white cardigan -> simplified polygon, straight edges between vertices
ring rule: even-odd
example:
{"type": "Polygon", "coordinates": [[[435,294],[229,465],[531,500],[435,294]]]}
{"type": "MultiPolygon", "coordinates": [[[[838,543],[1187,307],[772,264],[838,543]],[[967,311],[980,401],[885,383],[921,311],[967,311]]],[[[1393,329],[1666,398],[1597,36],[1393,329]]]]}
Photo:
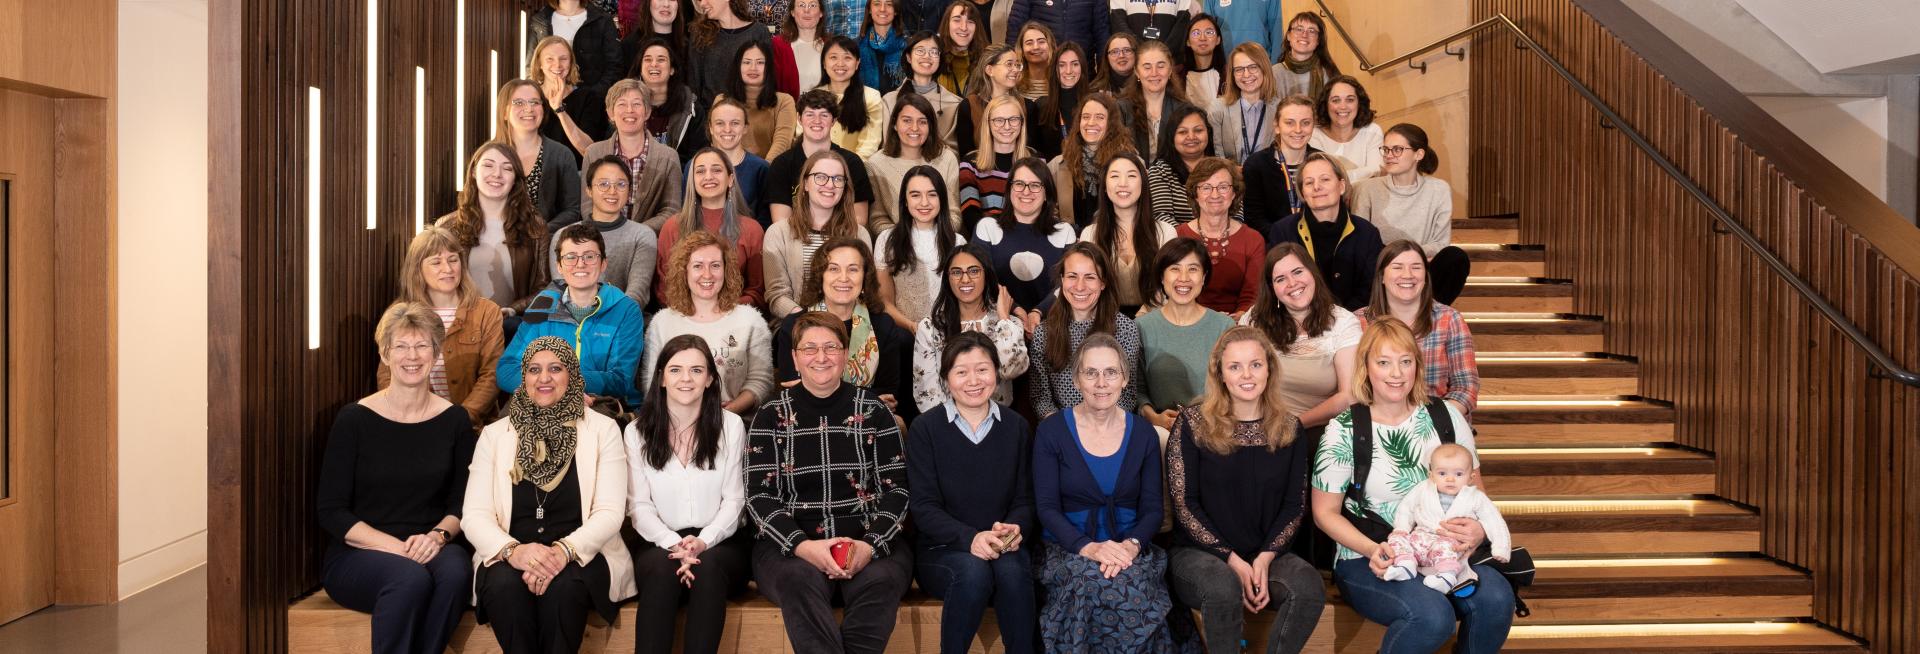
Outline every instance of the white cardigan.
{"type": "MultiPolygon", "coordinates": [[[[637,594],[631,556],[619,535],[625,519],[628,478],[627,454],[618,425],[611,419],[588,408],[583,419],[575,424],[578,433],[573,466],[577,468],[584,519],[581,527],[563,538],[575,551],[583,563],[604,555],[612,579],[608,592],[615,603],[637,594]]],[[[514,463],[518,437],[508,418],[503,418],[486,426],[478,437],[465,494],[461,528],[474,548],[473,565],[478,579],[478,569],[514,539],[508,534],[512,515],[512,485],[508,475],[514,463]]]]}
{"type": "Polygon", "coordinates": [[[1394,520],[1395,531],[1410,532],[1415,530],[1436,531],[1440,522],[1457,517],[1472,518],[1480,523],[1491,546],[1491,554],[1501,562],[1509,561],[1511,553],[1511,536],[1507,525],[1490,498],[1476,487],[1464,486],[1449,508],[1441,509],[1437,488],[1431,480],[1422,480],[1399,503],[1394,520]]]}

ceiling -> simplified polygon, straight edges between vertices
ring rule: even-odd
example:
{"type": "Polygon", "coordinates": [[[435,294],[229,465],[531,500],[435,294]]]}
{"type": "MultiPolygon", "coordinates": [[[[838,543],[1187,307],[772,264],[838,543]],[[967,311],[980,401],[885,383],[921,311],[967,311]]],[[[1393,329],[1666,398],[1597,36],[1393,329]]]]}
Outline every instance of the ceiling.
{"type": "Polygon", "coordinates": [[[1916,38],[1915,28],[1920,25],[1920,0],[1854,0],[1813,2],[1805,0],[1734,0],[1744,9],[1777,35],[1820,72],[1830,74],[1866,74],[1889,75],[1920,74],[1920,38],[1916,38]]]}

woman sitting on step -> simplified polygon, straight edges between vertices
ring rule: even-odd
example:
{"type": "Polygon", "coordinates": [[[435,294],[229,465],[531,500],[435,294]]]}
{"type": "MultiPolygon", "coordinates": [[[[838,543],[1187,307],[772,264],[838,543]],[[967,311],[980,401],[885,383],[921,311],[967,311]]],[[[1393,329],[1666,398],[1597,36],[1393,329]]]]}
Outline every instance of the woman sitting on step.
{"type": "Polygon", "coordinates": [[[1423,362],[1423,377],[1428,395],[1443,399],[1461,414],[1470,416],[1476,405],[1481,383],[1476,361],[1474,340],[1463,315],[1434,297],[1434,273],[1419,244],[1409,240],[1395,240],[1383,249],[1375,276],[1376,283],[1370,306],[1356,312],[1356,317],[1364,323],[1389,316],[1409,326],[1419,343],[1423,362]]]}
{"type": "Polygon", "coordinates": [[[575,652],[580,649],[589,610],[614,622],[618,603],[636,593],[631,557],[619,534],[625,520],[629,472],[620,429],[613,419],[586,407],[584,378],[573,345],[559,336],[541,336],[527,344],[515,368],[522,377],[507,406],[507,416],[482,430],[469,469],[461,526],[474,546],[476,617],[481,624],[490,624],[503,652],[575,652]]]}
{"type": "MultiPolygon", "coordinates": [[[[1475,565],[1479,585],[1465,598],[1437,593],[1423,585],[1382,581],[1378,575],[1388,567],[1393,556],[1386,542],[1395,515],[1408,491],[1428,476],[1427,463],[1432,452],[1444,442],[1442,431],[1450,428],[1454,441],[1472,451],[1474,435],[1462,414],[1447,402],[1431,402],[1422,379],[1421,349],[1411,330],[1396,319],[1381,319],[1367,325],[1358,348],[1353,386],[1355,405],[1328,424],[1315,455],[1312,502],[1315,524],[1339,545],[1333,577],[1343,599],[1366,620],[1387,626],[1381,652],[1434,652],[1453,636],[1459,653],[1497,653],[1506,640],[1514,615],[1514,592],[1504,577],[1491,567],[1475,565]],[[1363,490],[1364,504],[1349,495],[1348,488],[1354,481],[1356,430],[1366,433],[1371,444],[1363,490]],[[1436,417],[1442,415],[1450,425],[1437,425],[1436,417]]],[[[1470,517],[1446,520],[1437,534],[1461,543],[1461,554],[1471,553],[1485,538],[1485,529],[1470,517]]],[[[1476,455],[1470,484],[1482,488],[1476,455]]]]}

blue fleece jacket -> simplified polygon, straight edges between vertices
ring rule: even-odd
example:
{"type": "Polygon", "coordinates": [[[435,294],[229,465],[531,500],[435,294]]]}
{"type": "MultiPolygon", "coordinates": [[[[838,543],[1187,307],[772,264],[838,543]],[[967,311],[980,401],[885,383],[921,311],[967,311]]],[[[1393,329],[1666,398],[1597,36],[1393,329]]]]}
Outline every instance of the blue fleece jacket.
{"type": "Polygon", "coordinates": [[[1276,63],[1285,50],[1286,25],[1282,24],[1281,0],[1203,0],[1204,12],[1220,20],[1221,32],[1221,48],[1228,50],[1243,42],[1252,41],[1264,47],[1276,63]]]}
{"type": "Polygon", "coordinates": [[[528,344],[542,336],[557,336],[573,344],[579,359],[586,393],[594,395],[609,395],[621,398],[630,408],[637,409],[643,397],[636,386],[637,370],[644,347],[644,321],[641,307],[615,286],[602,282],[598,291],[598,307],[583,320],[577,322],[564,303],[566,288],[560,281],[540,292],[523,315],[523,322],[499,359],[496,376],[501,389],[507,393],[514,393],[522,382],[522,358],[528,344]]]}

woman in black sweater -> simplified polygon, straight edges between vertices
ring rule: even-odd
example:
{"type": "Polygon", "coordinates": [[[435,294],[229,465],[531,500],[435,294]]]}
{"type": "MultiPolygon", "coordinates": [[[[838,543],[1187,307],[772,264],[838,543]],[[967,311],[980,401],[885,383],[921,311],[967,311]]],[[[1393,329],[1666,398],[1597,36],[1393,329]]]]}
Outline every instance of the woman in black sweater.
{"type": "Polygon", "coordinates": [[[968,652],[990,600],[1009,654],[1033,651],[1037,612],[1029,555],[1022,547],[1026,528],[1034,519],[1030,468],[1030,425],[1017,413],[991,401],[999,382],[1000,363],[994,342],[979,332],[961,332],[947,342],[941,356],[941,374],[950,398],[914,423],[906,440],[911,509],[919,532],[916,576],[922,589],[944,601],[940,632],[941,652],[968,652]]]}
{"type": "Polygon", "coordinates": [[[1270,374],[1279,374],[1279,360],[1273,345],[1258,328],[1243,325],[1231,328],[1217,340],[1210,358],[1206,392],[1199,404],[1182,411],[1166,445],[1168,489],[1176,528],[1168,578],[1172,593],[1183,605],[1198,607],[1204,616],[1206,641],[1214,652],[1240,652],[1244,623],[1243,610],[1255,613],[1274,607],[1278,614],[1264,650],[1270,654],[1300,652],[1315,628],[1326,602],[1320,576],[1306,561],[1288,551],[1306,513],[1314,441],[1297,442],[1298,418],[1288,414],[1280,385],[1268,383],[1270,374]]]}
{"type": "Polygon", "coordinates": [[[434,311],[419,303],[396,303],[387,309],[376,327],[375,340],[392,379],[389,386],[340,410],[327,441],[316,497],[319,524],[333,537],[324,561],[323,586],[333,600],[347,608],[372,613],[372,651],[381,653],[443,652],[464,607],[471,576],[468,551],[451,541],[458,535],[461,506],[475,440],[466,410],[431,392],[430,378],[446,329],[434,311]]]}

